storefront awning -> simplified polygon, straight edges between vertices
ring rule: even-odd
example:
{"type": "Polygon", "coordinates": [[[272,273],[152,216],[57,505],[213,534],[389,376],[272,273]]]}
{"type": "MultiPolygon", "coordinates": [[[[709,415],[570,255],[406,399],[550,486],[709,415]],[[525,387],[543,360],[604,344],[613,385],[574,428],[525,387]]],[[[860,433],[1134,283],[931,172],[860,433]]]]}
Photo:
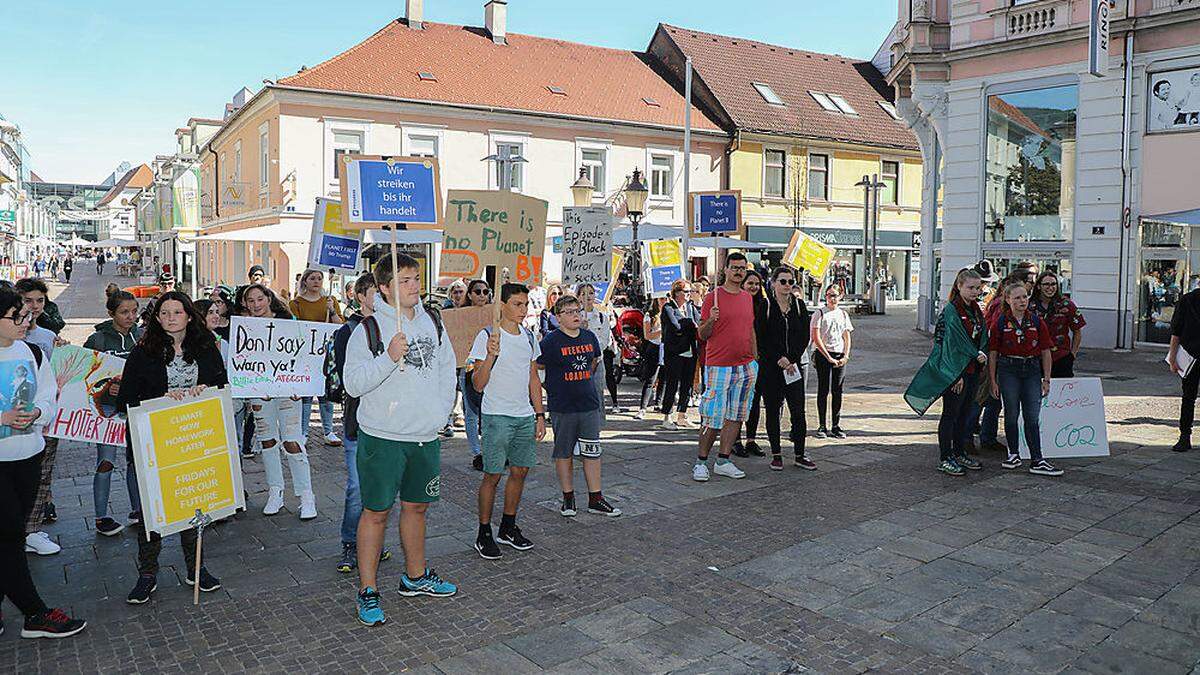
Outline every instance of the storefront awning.
{"type": "Polygon", "coordinates": [[[1200,208],[1141,217],[1142,222],[1152,222],[1179,225],[1200,226],[1200,208]]]}
{"type": "MultiPolygon", "coordinates": [[[[786,243],[781,245],[748,241],[726,236],[697,235],[693,234],[689,239],[689,248],[713,248],[751,250],[762,250],[772,248],[786,248],[786,243]]],[[[654,241],[683,237],[682,227],[651,224],[641,224],[638,229],[638,240],[643,241],[654,241]]],[[[613,245],[618,246],[631,246],[633,238],[632,226],[621,226],[613,230],[613,245]]]]}
{"type": "Polygon", "coordinates": [[[95,242],[92,246],[99,248],[111,248],[115,247],[124,248],[133,248],[149,246],[149,243],[123,239],[111,238],[95,242]]]}
{"type": "Polygon", "coordinates": [[[211,234],[202,233],[194,239],[199,242],[249,242],[272,243],[309,243],[311,232],[308,228],[302,228],[293,223],[276,223],[267,225],[211,234]]]}

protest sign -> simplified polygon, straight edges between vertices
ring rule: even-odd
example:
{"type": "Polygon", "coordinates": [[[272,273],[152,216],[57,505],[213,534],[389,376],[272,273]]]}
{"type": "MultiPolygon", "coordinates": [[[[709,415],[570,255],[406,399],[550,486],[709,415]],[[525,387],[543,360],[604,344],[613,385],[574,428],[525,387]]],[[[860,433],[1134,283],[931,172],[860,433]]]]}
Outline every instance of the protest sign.
{"type": "Polygon", "coordinates": [[[795,230],[782,259],[783,264],[788,265],[798,270],[803,270],[819,280],[825,276],[834,254],[834,249],[798,229],[795,230]]]}
{"type": "Polygon", "coordinates": [[[207,388],[200,396],[178,401],[165,397],[150,400],[129,408],[129,425],[146,535],[152,532],[165,536],[193,527],[190,523],[197,509],[213,519],[224,518],[245,507],[242,477],[234,427],[232,399],[227,388],[207,388]]]}
{"type": "Polygon", "coordinates": [[[226,365],[233,398],[268,398],[284,396],[323,396],[325,392],[323,368],[326,340],[338,328],[338,324],[269,318],[256,318],[235,316],[231,318],[230,341],[226,365]]]}
{"type": "Polygon", "coordinates": [[[725,234],[742,232],[741,194],[740,190],[717,192],[693,192],[689,194],[687,217],[693,228],[695,234],[725,234]]]}
{"type": "Polygon", "coordinates": [[[514,282],[534,286],[541,284],[548,202],[511,191],[450,190],[448,194],[447,209],[444,225],[444,238],[440,261],[440,272],[443,276],[469,279],[483,277],[487,267],[509,268],[514,282]]]}
{"type": "Polygon", "coordinates": [[[378,229],[385,225],[402,224],[414,229],[437,227],[441,221],[442,212],[438,162],[436,158],[347,155],[337,158],[341,162],[340,181],[343,226],[348,229],[378,229]]]}
{"type": "Polygon", "coordinates": [[[609,282],[612,276],[612,237],[614,221],[611,211],[605,207],[565,207],[563,211],[563,241],[562,282],[566,284],[609,282]]]}
{"type": "Polygon", "coordinates": [[[683,266],[682,239],[677,238],[643,242],[645,258],[647,262],[647,268],[645,274],[647,294],[653,297],[664,297],[668,295],[673,282],[683,278],[683,266]]]}
{"type": "Polygon", "coordinates": [[[125,361],[118,357],[73,345],[64,345],[54,350],[51,360],[58,386],[58,408],[55,418],[47,427],[46,432],[49,436],[62,439],[121,446],[126,444],[126,420],[116,412],[116,396],[111,387],[119,384],[125,361]]]}
{"type": "Polygon", "coordinates": [[[493,324],[493,304],[482,306],[466,307],[444,310],[441,313],[445,334],[451,342],[454,348],[458,367],[464,367],[474,341],[480,331],[493,324]]]}
{"type": "Polygon", "coordinates": [[[610,304],[615,286],[614,281],[621,272],[624,260],[623,255],[620,251],[613,251],[611,258],[611,274],[609,280],[599,283],[594,284],[596,297],[596,302],[603,304],[610,304]]]}
{"type": "MultiPolygon", "coordinates": [[[[1041,400],[1040,421],[1040,434],[1042,455],[1047,458],[1088,457],[1109,456],[1110,451],[1107,434],[1102,385],[1100,378],[1067,378],[1051,380],[1049,394],[1041,400]]],[[[1023,458],[1029,459],[1030,455],[1022,429],[1019,452],[1023,458]]]]}
{"type": "Polygon", "coordinates": [[[324,269],[330,272],[339,271],[357,271],[362,242],[362,230],[344,228],[340,202],[323,198],[317,198],[315,207],[309,253],[309,266],[313,268],[324,269]]]}

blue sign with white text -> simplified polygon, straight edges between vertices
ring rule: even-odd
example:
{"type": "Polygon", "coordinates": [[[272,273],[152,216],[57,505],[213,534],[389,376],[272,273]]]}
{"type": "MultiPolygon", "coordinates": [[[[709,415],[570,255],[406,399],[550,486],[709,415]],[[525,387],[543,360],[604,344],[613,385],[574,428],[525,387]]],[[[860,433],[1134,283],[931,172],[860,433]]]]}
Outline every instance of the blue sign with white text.
{"type": "Polygon", "coordinates": [[[649,269],[650,284],[649,293],[656,296],[664,294],[669,294],[671,286],[675,281],[682,278],[682,271],[679,265],[669,265],[671,266],[655,267],[649,269]]]}
{"type": "Polygon", "coordinates": [[[357,269],[359,253],[361,242],[355,239],[341,237],[324,233],[320,241],[319,264],[332,268],[352,271],[357,269]]]}
{"type": "Polygon", "coordinates": [[[724,233],[735,232],[739,230],[738,214],[738,196],[734,194],[723,194],[719,195],[697,195],[695,209],[697,215],[694,231],[698,233],[724,233]]]}
{"type": "Polygon", "coordinates": [[[354,160],[347,167],[347,179],[350,223],[394,223],[436,225],[440,219],[438,211],[439,199],[432,160],[390,162],[379,160],[354,160]]]}

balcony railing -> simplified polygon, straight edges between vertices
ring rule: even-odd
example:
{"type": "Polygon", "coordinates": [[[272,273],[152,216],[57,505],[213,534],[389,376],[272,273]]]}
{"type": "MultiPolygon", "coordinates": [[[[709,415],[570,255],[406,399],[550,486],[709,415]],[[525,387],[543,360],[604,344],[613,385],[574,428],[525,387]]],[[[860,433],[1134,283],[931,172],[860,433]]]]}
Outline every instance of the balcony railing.
{"type": "Polygon", "coordinates": [[[1047,5],[1039,5],[1030,7],[1024,6],[1013,7],[1006,16],[1007,32],[1008,37],[1021,37],[1053,31],[1068,20],[1068,7],[1066,2],[1047,5]]]}

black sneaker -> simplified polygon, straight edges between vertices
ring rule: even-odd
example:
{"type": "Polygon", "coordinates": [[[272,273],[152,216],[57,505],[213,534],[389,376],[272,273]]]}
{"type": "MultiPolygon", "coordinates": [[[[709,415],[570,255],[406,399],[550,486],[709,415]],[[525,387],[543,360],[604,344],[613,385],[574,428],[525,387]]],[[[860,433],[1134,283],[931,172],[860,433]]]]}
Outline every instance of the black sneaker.
{"type": "Polygon", "coordinates": [[[43,517],[43,523],[52,523],[57,521],[58,519],[56,508],[53,502],[49,502],[44,506],[43,517]]]}
{"type": "Polygon", "coordinates": [[[846,439],[847,437],[844,431],[839,428],[834,427],[830,434],[833,438],[840,439],[846,439]]]}
{"type": "Polygon", "coordinates": [[[573,495],[568,498],[564,497],[560,512],[563,517],[573,517],[577,515],[576,503],[573,495]]]}
{"type": "MultiPolygon", "coordinates": [[[[220,580],[208,572],[206,568],[202,565],[200,569],[200,576],[199,574],[200,583],[199,587],[202,592],[210,592],[218,590],[221,586],[220,580]]],[[[185,580],[186,584],[190,586],[194,586],[195,582],[192,574],[189,569],[189,573],[185,580]]]]}
{"type": "Polygon", "coordinates": [[[1177,442],[1172,446],[1171,450],[1175,452],[1186,452],[1191,450],[1192,448],[1190,436],[1183,436],[1181,435],[1177,442]]]}
{"type": "Polygon", "coordinates": [[[132,511],[128,514],[127,521],[129,525],[142,525],[142,515],[141,511],[132,511]]]}
{"type": "Polygon", "coordinates": [[[472,460],[472,468],[477,471],[483,471],[483,460],[481,455],[475,455],[472,460]]]}
{"type": "Polygon", "coordinates": [[[340,573],[348,573],[353,571],[357,566],[357,555],[356,546],[354,543],[344,542],[341,557],[335,569],[340,573]]]}
{"type": "Polygon", "coordinates": [[[732,454],[738,457],[745,458],[749,456],[742,442],[740,441],[735,441],[732,448],[732,454]]]}
{"type": "Polygon", "coordinates": [[[127,597],[127,604],[142,604],[147,602],[157,587],[156,580],[156,575],[140,575],[135,586],[127,597]]]}
{"type": "Polygon", "coordinates": [[[621,510],[613,507],[602,497],[598,499],[589,501],[588,512],[593,514],[604,515],[610,517],[617,517],[622,514],[621,510]]]}
{"type": "Polygon", "coordinates": [[[95,522],[96,533],[106,536],[114,536],[122,532],[125,526],[117,522],[110,517],[105,517],[95,522]]]}
{"type": "Polygon", "coordinates": [[[806,470],[813,471],[817,470],[817,465],[810,459],[804,456],[796,456],[794,459],[794,464],[795,466],[806,470]]]}
{"type": "Polygon", "coordinates": [[[1018,469],[1022,466],[1022,461],[1019,455],[1009,454],[1005,460],[1001,462],[1001,467],[1005,469],[1018,469]]]}
{"type": "Polygon", "coordinates": [[[819,439],[824,439],[828,437],[828,431],[824,427],[820,427],[815,433],[814,436],[819,439]]]}
{"type": "Polygon", "coordinates": [[[765,457],[765,452],[759,447],[755,441],[751,440],[745,444],[745,450],[747,454],[757,457],[765,457]]]}
{"type": "Polygon", "coordinates": [[[254,458],[255,454],[252,445],[247,445],[240,454],[242,458],[250,459],[254,458]]]}
{"type": "Polygon", "coordinates": [[[533,548],[533,543],[523,535],[518,526],[514,525],[509,529],[501,528],[498,533],[496,538],[499,543],[506,544],[517,550],[524,551],[533,548]]]}
{"type": "Polygon", "coordinates": [[[443,438],[453,438],[455,433],[452,424],[446,424],[438,434],[443,438]]]}
{"type": "Polygon", "coordinates": [[[1055,467],[1043,458],[1042,460],[1032,463],[1029,469],[1029,473],[1038,475],[1054,477],[1064,475],[1064,470],[1055,467]]]}
{"type": "Polygon", "coordinates": [[[474,547],[480,556],[487,560],[495,560],[502,557],[502,553],[495,540],[489,535],[480,534],[477,537],[474,547]]]}
{"type": "Polygon", "coordinates": [[[86,621],[69,617],[61,609],[51,608],[37,615],[26,618],[21,634],[22,638],[62,638],[74,635],[82,631],[87,626],[86,621]]]}

